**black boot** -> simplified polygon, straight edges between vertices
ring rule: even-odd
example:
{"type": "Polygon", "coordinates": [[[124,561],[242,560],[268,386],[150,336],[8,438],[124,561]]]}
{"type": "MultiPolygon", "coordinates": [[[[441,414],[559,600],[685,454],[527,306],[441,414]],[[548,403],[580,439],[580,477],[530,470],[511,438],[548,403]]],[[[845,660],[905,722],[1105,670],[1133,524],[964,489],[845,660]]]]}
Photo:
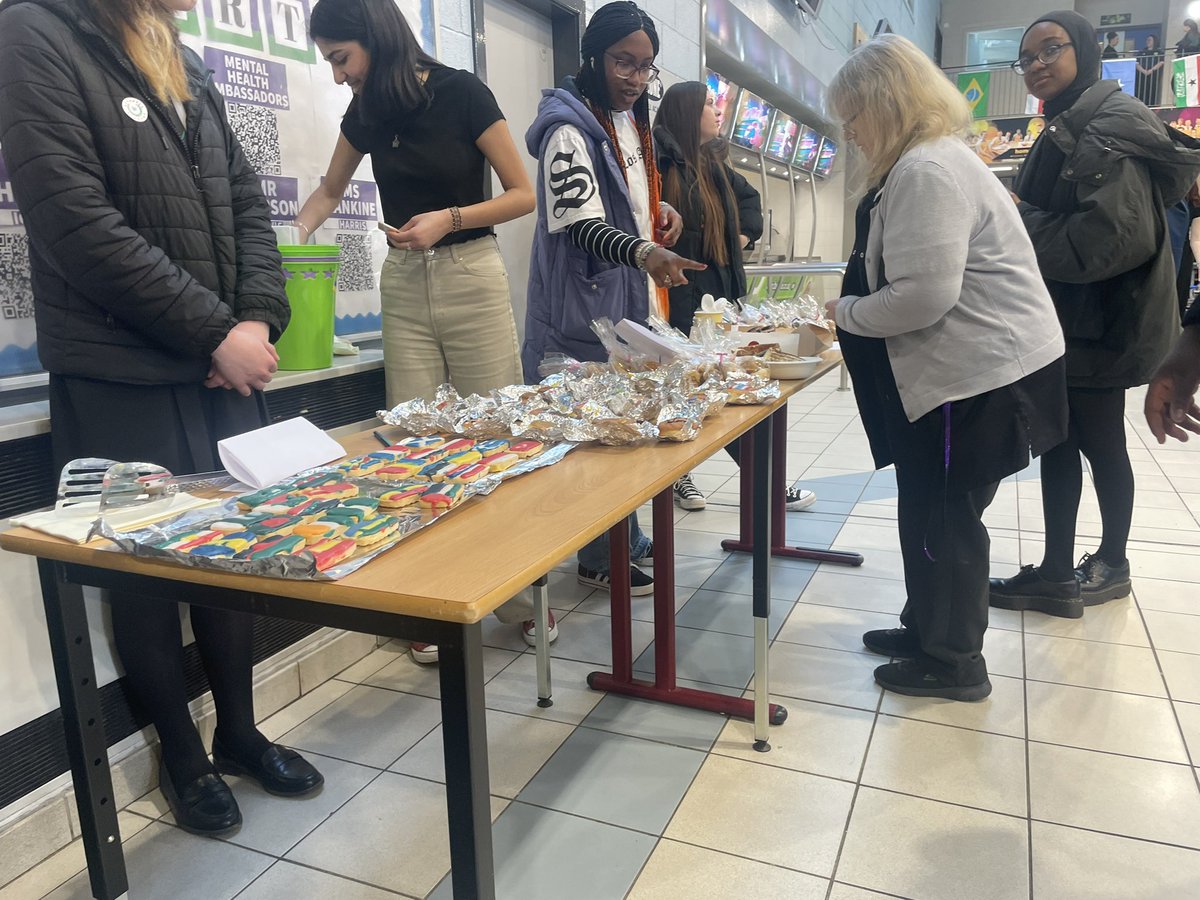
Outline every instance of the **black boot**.
{"type": "Polygon", "coordinates": [[[308,794],[320,787],[324,780],[320,772],[299,754],[289,748],[273,743],[256,759],[243,759],[225,748],[218,737],[213,738],[213,762],[219,772],[253,778],[269,793],[280,796],[296,797],[308,794]]]}
{"type": "Polygon", "coordinates": [[[231,833],[242,824],[242,815],[234,797],[228,786],[217,773],[204,774],[177,791],[164,762],[160,762],[159,785],[180,828],[191,833],[204,836],[218,837],[231,833]]]}
{"type": "Polygon", "coordinates": [[[905,628],[868,631],[862,635],[862,640],[864,647],[874,653],[891,658],[910,658],[916,656],[920,653],[920,642],[915,633],[905,628]]]}
{"type": "Polygon", "coordinates": [[[1075,570],[1084,606],[1094,606],[1116,599],[1127,597],[1131,591],[1130,567],[1127,560],[1122,566],[1113,567],[1097,555],[1085,554],[1075,570]]]}
{"type": "Polygon", "coordinates": [[[961,685],[930,660],[918,658],[891,663],[878,667],[874,673],[875,681],[884,689],[904,695],[941,698],[962,701],[981,701],[991,694],[992,687],[985,673],[979,682],[961,685]]]}
{"type": "Polygon", "coordinates": [[[1055,582],[1044,580],[1036,567],[1031,564],[1021,567],[1017,575],[1004,579],[991,578],[989,585],[989,605],[996,608],[1015,610],[1032,610],[1063,618],[1078,618],[1083,616],[1084,606],[1081,596],[1079,582],[1074,578],[1066,582],[1055,582]]]}

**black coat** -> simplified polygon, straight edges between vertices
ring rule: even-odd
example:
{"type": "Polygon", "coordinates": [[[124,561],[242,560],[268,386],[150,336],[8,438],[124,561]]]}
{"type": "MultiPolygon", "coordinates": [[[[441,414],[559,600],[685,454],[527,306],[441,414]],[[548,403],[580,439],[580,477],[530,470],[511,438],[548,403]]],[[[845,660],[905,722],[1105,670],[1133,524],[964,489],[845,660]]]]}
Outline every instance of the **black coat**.
{"type": "Polygon", "coordinates": [[[212,353],[239,320],[265,321],[277,339],[289,317],[280,257],[259,183],[229,126],[222,99],[199,57],[184,51],[193,100],[186,105],[186,135],[181,138],[178,116],[155,98],[122,50],[97,29],[84,0],[6,0],[0,7],[0,142],[29,238],[39,357],[49,372],[137,384],[180,384],[204,381],[212,353]]]}
{"type": "Polygon", "coordinates": [[[720,192],[726,220],[725,241],[728,262],[721,266],[705,256],[703,235],[706,224],[697,182],[685,165],[678,143],[664,127],[658,126],[653,130],[659,169],[665,181],[670,170],[678,169],[686,195],[678,210],[684,222],[684,230],[673,251],[682,256],[708,265],[708,270],[686,272],[689,284],[669,289],[670,323],[685,333],[690,331],[696,310],[705,294],[711,294],[716,298],[738,299],[746,293],[747,282],[742,260],[741,234],[752,243],[762,236],[763,219],[759,194],[745,178],[731,168],[713,160],[712,169],[715,183],[720,186],[726,180],[721,177],[722,168],[732,190],[720,192]]]}
{"type": "Polygon", "coordinates": [[[1050,122],[1032,149],[1015,185],[1023,218],[1064,331],[1068,385],[1079,387],[1129,387],[1147,383],[1179,331],[1174,262],[1165,210],[1182,199],[1200,171],[1200,143],[1167,127],[1139,101],[1121,91],[1116,82],[1102,80],[1086,91],[1068,110],[1050,122]]]}

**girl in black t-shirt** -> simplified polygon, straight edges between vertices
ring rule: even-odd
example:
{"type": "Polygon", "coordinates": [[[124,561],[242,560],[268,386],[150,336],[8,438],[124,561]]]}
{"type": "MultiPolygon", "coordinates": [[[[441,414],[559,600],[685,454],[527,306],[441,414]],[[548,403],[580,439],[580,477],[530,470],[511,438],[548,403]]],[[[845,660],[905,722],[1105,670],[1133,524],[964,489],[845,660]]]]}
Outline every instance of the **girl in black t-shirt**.
{"type": "Polygon", "coordinates": [[[306,201],[295,223],[305,239],[335,211],[363,157],[369,155],[380,194],[390,249],[380,283],[388,406],[417,397],[431,398],[439,385],[449,380],[462,394],[479,393],[520,381],[516,333],[505,269],[492,228],[533,211],[535,195],[505,120],[490,90],[473,74],[444,66],[421,49],[412,30],[392,0],[321,0],[312,9],[309,31],[339,84],[348,84],[353,92],[324,181],[306,201]],[[484,196],[489,167],[496,172],[505,191],[490,200],[484,196]]]}
{"type": "MultiPolygon", "coordinates": [[[[389,246],[380,284],[385,373],[389,406],[417,397],[429,399],[448,380],[463,396],[521,382],[516,331],[506,273],[492,228],[534,210],[534,192],[504,118],[488,88],[472,73],[451,69],[422,51],[409,25],[392,0],[321,0],[312,9],[309,31],[338,84],[348,84],[353,92],[324,182],[306,201],[295,223],[305,239],[336,209],[363,157],[369,155],[380,194],[389,246]],[[484,199],[490,165],[505,189],[499,196],[484,199]]],[[[522,593],[495,611],[501,622],[520,623],[525,642],[535,644],[532,602],[522,593]]],[[[413,643],[413,660],[422,663],[437,662],[437,646],[413,643]]],[[[549,641],[557,637],[557,626],[550,616],[549,641]]]]}

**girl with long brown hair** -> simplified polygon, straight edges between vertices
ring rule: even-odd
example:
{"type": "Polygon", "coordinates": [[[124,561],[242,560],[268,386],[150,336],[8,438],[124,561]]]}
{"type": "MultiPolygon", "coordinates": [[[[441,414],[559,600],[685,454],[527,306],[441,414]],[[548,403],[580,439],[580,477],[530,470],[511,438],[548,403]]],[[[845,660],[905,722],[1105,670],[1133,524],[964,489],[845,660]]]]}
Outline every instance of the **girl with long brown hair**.
{"type": "MultiPolygon", "coordinates": [[[[216,441],[268,423],[263,391],[278,361],[272,346],[290,319],[279,255],[259,183],[227,121],[223,100],[200,58],[179,44],[173,14],[194,8],[195,0],[8,0],[0,5],[0,143],[28,233],[39,357],[48,372],[53,454],[58,465],[79,456],[156,463],[179,475],[219,469],[216,441]]],[[[211,760],[189,713],[179,610],[169,599],[110,591],[113,636],[133,701],[161,741],[160,786],[181,828],[208,836],[229,833],[242,822],[238,804],[218,772],[250,776],[272,793],[296,796],[319,788],[323,776],[295,752],[270,742],[255,726],[252,684],[252,618],[243,612],[191,607],[191,624],[218,713],[211,760]]]]}
{"type": "MultiPolygon", "coordinates": [[[[682,82],[666,90],[655,118],[653,132],[663,184],[662,198],[680,212],[685,227],[675,248],[680,255],[707,264],[704,270],[689,274],[688,283],[669,288],[669,322],[687,335],[704,294],[735,300],[746,294],[747,281],[743,263],[743,249],[762,236],[763,222],[759,193],[740,174],[725,164],[721,151],[719,115],[707,86],[699,82],[682,82]]],[[[674,485],[675,501],[686,510],[705,509],[706,499],[687,474],[674,485]]],[[[784,504],[790,511],[806,509],[816,501],[814,492],[788,487],[784,504]]],[[[736,441],[727,448],[736,461],[740,458],[736,441]]]]}

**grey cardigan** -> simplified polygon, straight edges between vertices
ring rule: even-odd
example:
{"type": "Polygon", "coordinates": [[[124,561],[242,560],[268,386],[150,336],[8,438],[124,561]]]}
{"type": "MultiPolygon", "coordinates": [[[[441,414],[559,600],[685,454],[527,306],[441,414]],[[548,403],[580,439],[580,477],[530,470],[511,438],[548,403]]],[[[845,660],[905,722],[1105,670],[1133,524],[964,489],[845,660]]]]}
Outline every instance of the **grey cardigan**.
{"type": "Polygon", "coordinates": [[[864,265],[873,292],[865,297],[843,296],[836,306],[837,327],[860,336],[884,338],[904,411],[911,422],[948,401],[972,397],[1015,382],[1064,355],[1064,341],[1053,304],[1039,272],[1036,257],[1016,206],[999,181],[961,140],[947,136],[907,150],[890,172],[872,214],[864,265]]]}

